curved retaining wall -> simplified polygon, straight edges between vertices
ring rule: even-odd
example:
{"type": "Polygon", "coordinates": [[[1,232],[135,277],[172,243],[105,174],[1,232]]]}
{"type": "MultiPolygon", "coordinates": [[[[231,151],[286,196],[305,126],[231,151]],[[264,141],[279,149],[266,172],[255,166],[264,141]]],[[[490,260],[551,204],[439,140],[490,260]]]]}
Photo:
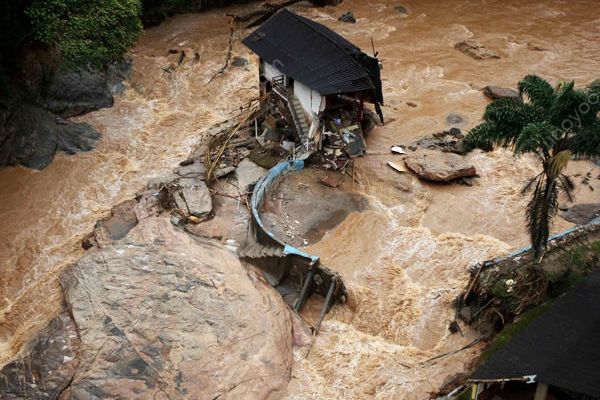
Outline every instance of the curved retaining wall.
{"type": "Polygon", "coordinates": [[[259,212],[260,207],[268,190],[276,179],[290,172],[303,170],[305,164],[303,160],[298,160],[294,161],[286,161],[278,164],[274,167],[262,178],[256,183],[251,200],[251,209],[253,221],[255,225],[260,231],[259,233],[270,238],[274,243],[283,247],[285,255],[295,255],[306,259],[313,264],[319,262],[319,257],[306,253],[295,247],[287,244],[275,236],[271,231],[267,230],[262,221],[259,212]]]}
{"type": "Polygon", "coordinates": [[[296,276],[302,279],[303,284],[298,293],[298,299],[293,307],[298,311],[302,308],[307,298],[313,293],[317,293],[325,297],[325,303],[321,318],[329,309],[334,301],[346,302],[347,296],[347,291],[339,274],[320,264],[320,257],[312,255],[286,243],[265,227],[262,221],[259,210],[269,190],[275,181],[289,173],[304,169],[305,163],[302,159],[293,161],[286,161],[278,164],[274,167],[262,178],[256,184],[252,195],[251,202],[252,227],[257,240],[261,243],[282,248],[285,260],[284,265],[285,271],[280,275],[296,276]]]}

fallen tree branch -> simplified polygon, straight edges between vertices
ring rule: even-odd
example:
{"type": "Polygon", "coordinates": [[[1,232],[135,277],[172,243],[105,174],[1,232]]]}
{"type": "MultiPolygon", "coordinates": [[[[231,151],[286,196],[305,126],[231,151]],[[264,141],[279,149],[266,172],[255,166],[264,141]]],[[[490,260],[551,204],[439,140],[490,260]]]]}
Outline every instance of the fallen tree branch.
{"type": "Polygon", "coordinates": [[[224,64],[209,80],[205,86],[209,85],[218,75],[222,75],[229,67],[229,63],[231,59],[232,54],[233,38],[235,30],[235,18],[231,18],[229,25],[229,36],[227,49],[226,56],[224,64]]]}

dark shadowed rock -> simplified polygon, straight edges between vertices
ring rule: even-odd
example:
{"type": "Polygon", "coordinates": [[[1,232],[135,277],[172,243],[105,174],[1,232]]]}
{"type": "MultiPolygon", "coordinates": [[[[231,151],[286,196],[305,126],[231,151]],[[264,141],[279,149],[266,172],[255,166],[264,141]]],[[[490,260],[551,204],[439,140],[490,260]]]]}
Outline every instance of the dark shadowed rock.
{"type": "Polygon", "coordinates": [[[53,114],[41,108],[27,104],[23,104],[8,114],[4,125],[0,127],[0,137],[4,139],[0,144],[0,166],[13,165],[21,165],[36,169],[43,169],[51,163],[56,152],[61,150],[71,154],[80,151],[87,151],[93,148],[100,135],[92,126],[84,123],[76,123],[58,118],[53,114]]]}
{"type": "Polygon", "coordinates": [[[483,90],[484,95],[489,98],[493,100],[504,98],[512,98],[517,99],[521,97],[518,91],[512,89],[493,86],[486,86],[483,90]]]}
{"type": "Polygon", "coordinates": [[[456,43],[455,48],[463,53],[468,55],[473,58],[477,60],[499,59],[500,57],[497,53],[487,48],[479,42],[473,39],[468,39],[463,41],[456,43]]]}
{"type": "Polygon", "coordinates": [[[564,219],[570,222],[577,224],[586,224],[596,217],[600,214],[600,203],[586,203],[584,204],[578,204],[574,205],[567,210],[562,213],[561,216],[564,219]]]}
{"type": "Polygon", "coordinates": [[[63,399],[153,399],[280,398],[290,379],[292,360],[292,329],[289,311],[279,295],[260,278],[243,267],[236,256],[219,245],[194,239],[173,227],[167,218],[148,218],[140,221],[127,237],[98,252],[91,253],[64,272],[61,280],[66,298],[81,336],[80,365],[69,388],[63,395],[63,399]]]}
{"type": "Polygon", "coordinates": [[[406,15],[408,14],[408,9],[404,6],[402,5],[398,5],[393,8],[401,14],[406,15]]]}
{"type": "Polygon", "coordinates": [[[102,71],[79,70],[74,71],[59,69],[54,75],[50,84],[43,95],[45,106],[47,109],[64,117],[69,117],[78,115],[105,107],[112,107],[114,100],[107,79],[107,74],[102,71]]]}
{"type": "Polygon", "coordinates": [[[406,166],[416,174],[419,178],[431,181],[442,182],[448,182],[459,178],[476,176],[476,172],[475,167],[469,163],[461,156],[453,153],[441,152],[424,149],[420,149],[404,158],[406,166]]]}
{"type": "Polygon", "coordinates": [[[23,356],[7,365],[0,372],[0,399],[9,400],[36,400],[57,399],[63,390],[69,385],[79,363],[77,356],[80,348],[80,341],[75,324],[68,312],[64,311],[50,322],[29,345],[23,356]]]}
{"type": "Polygon", "coordinates": [[[237,56],[232,59],[231,65],[235,67],[244,67],[248,66],[249,62],[247,59],[242,57],[237,56]]]}
{"type": "Polygon", "coordinates": [[[350,11],[349,11],[345,13],[338,18],[339,21],[349,23],[356,23],[357,21],[352,12],[350,11]]]}

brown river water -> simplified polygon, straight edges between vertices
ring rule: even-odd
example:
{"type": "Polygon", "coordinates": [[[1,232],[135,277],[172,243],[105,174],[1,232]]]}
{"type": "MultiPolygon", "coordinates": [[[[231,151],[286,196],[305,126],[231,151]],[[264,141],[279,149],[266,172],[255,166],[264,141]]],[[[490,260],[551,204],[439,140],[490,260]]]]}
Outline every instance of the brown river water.
{"type": "MultiPolygon", "coordinates": [[[[426,399],[450,376],[465,369],[481,350],[478,346],[431,361],[436,356],[459,349],[476,338],[476,333],[463,326],[464,335],[450,335],[447,328],[454,314],[450,301],[466,286],[468,266],[480,260],[502,255],[528,244],[521,212],[527,200],[519,193],[522,185],[538,171],[534,158],[515,159],[508,151],[469,154],[481,176],[474,187],[429,185],[398,175],[385,164],[394,158],[385,154],[392,144],[405,143],[448,127],[445,116],[454,111],[466,120],[457,127],[467,130],[477,123],[487,103],[480,90],[484,85],[512,86],[527,73],[541,74],[552,82],[573,78],[580,86],[600,77],[600,9],[595,1],[403,1],[408,17],[395,10],[396,1],[345,0],[341,6],[316,9],[299,6],[296,10],[331,27],[370,53],[372,36],[383,63],[386,125],[375,130],[367,142],[372,154],[357,161],[358,191],[369,196],[370,210],[353,214],[309,249],[342,274],[350,291],[349,305],[333,308],[307,357],[298,351],[288,394],[289,398],[357,398],[426,399]],[[500,60],[476,61],[452,48],[456,42],[473,37],[501,55],[500,60]],[[338,23],[337,16],[351,9],[359,21],[355,24],[338,23]]],[[[63,300],[57,279],[61,270],[82,255],[80,240],[118,202],[134,196],[150,178],[166,173],[187,156],[208,125],[224,119],[256,94],[257,62],[238,41],[247,32],[237,32],[234,54],[251,59],[249,68],[232,68],[208,84],[209,79],[223,64],[228,36],[227,20],[223,10],[178,16],[146,32],[132,52],[135,68],[129,87],[113,106],[81,117],[103,133],[96,150],[74,156],[58,155],[51,166],[40,172],[19,168],[0,169],[0,364],[14,357],[28,338],[57,312],[63,300]],[[166,73],[164,68],[177,65],[177,55],[167,55],[170,48],[184,49],[189,56],[199,53],[199,61],[190,60],[166,73]]],[[[571,162],[570,173],[599,175],[600,170],[589,163],[571,162]]],[[[576,202],[597,202],[597,192],[579,184],[576,202]]],[[[557,231],[572,226],[559,218],[553,230],[557,231]]],[[[248,10],[249,6],[228,11],[248,10]]]]}

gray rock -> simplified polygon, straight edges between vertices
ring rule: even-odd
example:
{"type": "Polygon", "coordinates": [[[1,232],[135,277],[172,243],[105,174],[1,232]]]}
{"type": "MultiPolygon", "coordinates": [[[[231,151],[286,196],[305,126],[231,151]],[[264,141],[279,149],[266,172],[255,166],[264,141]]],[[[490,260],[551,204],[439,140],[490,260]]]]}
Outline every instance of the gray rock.
{"type": "Polygon", "coordinates": [[[102,71],[82,70],[73,71],[64,69],[59,69],[55,73],[48,88],[43,95],[45,106],[47,109],[64,117],[69,117],[78,115],[106,107],[112,107],[114,100],[107,79],[106,73],[102,71]]]}
{"type": "Polygon", "coordinates": [[[497,53],[491,50],[487,49],[484,45],[477,41],[473,39],[468,39],[463,41],[456,43],[455,48],[463,53],[468,55],[476,60],[480,60],[499,59],[500,57],[497,53]]]}
{"type": "Polygon", "coordinates": [[[178,208],[179,208],[188,214],[200,218],[206,218],[212,211],[212,198],[209,190],[204,181],[193,178],[183,178],[178,180],[181,189],[175,193],[175,201],[178,208]]]}
{"type": "Polygon", "coordinates": [[[281,398],[290,380],[292,363],[292,327],[290,312],[278,294],[262,280],[242,266],[236,256],[217,244],[194,239],[173,227],[168,218],[148,218],[141,221],[126,238],[98,252],[90,253],[63,273],[61,280],[67,302],[81,336],[80,365],[69,388],[62,394],[64,399],[113,399],[256,398],[281,398]]]}
{"type": "Polygon", "coordinates": [[[493,86],[486,86],[483,90],[484,95],[492,100],[496,100],[502,98],[510,98],[519,99],[520,95],[518,91],[512,89],[493,86]]]}
{"type": "Polygon", "coordinates": [[[159,190],[164,186],[171,182],[177,178],[177,175],[173,174],[171,175],[160,176],[158,177],[149,179],[147,185],[148,190],[159,190]]]}
{"type": "Polygon", "coordinates": [[[446,120],[447,124],[452,125],[456,125],[460,124],[464,122],[464,118],[460,115],[455,113],[451,113],[447,115],[446,120]]]}
{"type": "Polygon", "coordinates": [[[0,372],[0,398],[7,400],[28,400],[57,399],[65,388],[70,384],[79,363],[78,354],[80,346],[80,339],[74,322],[69,313],[65,311],[50,322],[48,326],[39,333],[33,341],[28,344],[28,348],[21,357],[5,366],[0,372]]]}
{"type": "Polygon", "coordinates": [[[100,228],[104,228],[107,230],[110,240],[117,240],[125,237],[130,230],[137,225],[138,220],[134,211],[134,208],[137,204],[137,200],[133,199],[122,202],[111,209],[111,216],[99,221],[96,226],[96,229],[100,228]]]}
{"type": "Polygon", "coordinates": [[[349,23],[356,23],[357,21],[352,12],[350,11],[349,11],[345,13],[338,18],[339,21],[349,23]]]}
{"type": "Polygon", "coordinates": [[[248,66],[249,62],[247,59],[242,57],[237,56],[232,59],[231,65],[235,67],[244,67],[248,66]]]}
{"type": "Polygon", "coordinates": [[[250,160],[246,158],[241,161],[236,169],[236,178],[238,182],[239,188],[242,192],[247,192],[252,190],[259,179],[266,175],[268,171],[266,169],[259,166],[250,160]]]}
{"type": "Polygon", "coordinates": [[[106,77],[106,83],[110,91],[113,95],[120,94],[124,91],[125,87],[123,81],[130,79],[133,71],[133,62],[131,58],[126,57],[125,59],[117,63],[112,64],[107,68],[106,77]]]}
{"type": "Polygon", "coordinates": [[[5,119],[5,124],[0,127],[0,136],[3,140],[0,144],[0,166],[13,165],[22,165],[26,167],[37,169],[43,169],[51,163],[57,151],[64,151],[70,154],[80,151],[88,151],[93,148],[100,135],[92,126],[84,123],[76,123],[58,118],[53,114],[41,108],[25,103],[7,115],[11,117],[5,119]]]}
{"type": "Polygon", "coordinates": [[[215,170],[213,174],[213,178],[217,179],[228,175],[235,171],[235,167],[229,166],[224,166],[215,170]]]}
{"type": "Polygon", "coordinates": [[[459,178],[476,176],[476,170],[474,166],[466,162],[465,158],[455,153],[440,152],[424,149],[420,149],[404,158],[406,166],[416,174],[419,178],[431,181],[442,182],[448,182],[459,178]]]}
{"type": "Polygon", "coordinates": [[[586,224],[592,220],[600,214],[600,203],[586,203],[582,204],[576,204],[571,207],[562,213],[561,217],[567,221],[577,224],[581,225],[586,224]]]}
{"type": "Polygon", "coordinates": [[[174,173],[181,177],[188,178],[195,178],[204,179],[206,174],[206,170],[205,165],[199,162],[196,162],[191,164],[179,167],[174,170],[174,173]]]}

